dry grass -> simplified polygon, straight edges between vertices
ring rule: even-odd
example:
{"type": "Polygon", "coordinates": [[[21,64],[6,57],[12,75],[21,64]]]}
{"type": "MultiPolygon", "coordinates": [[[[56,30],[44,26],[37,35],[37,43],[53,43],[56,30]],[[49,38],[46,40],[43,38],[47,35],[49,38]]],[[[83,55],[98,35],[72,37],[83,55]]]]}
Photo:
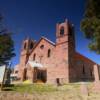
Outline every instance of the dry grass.
{"type": "Polygon", "coordinates": [[[62,86],[56,87],[58,86],[48,85],[39,84],[31,85],[16,85],[12,87],[8,87],[5,89],[10,89],[13,91],[4,91],[0,93],[0,100],[100,100],[100,93],[94,93],[92,90],[91,92],[92,88],[92,85],[93,87],[92,83],[87,83],[87,84],[89,91],[89,96],[83,95],[80,90],[80,83],[75,83],[73,84],[67,84],[62,86]]]}

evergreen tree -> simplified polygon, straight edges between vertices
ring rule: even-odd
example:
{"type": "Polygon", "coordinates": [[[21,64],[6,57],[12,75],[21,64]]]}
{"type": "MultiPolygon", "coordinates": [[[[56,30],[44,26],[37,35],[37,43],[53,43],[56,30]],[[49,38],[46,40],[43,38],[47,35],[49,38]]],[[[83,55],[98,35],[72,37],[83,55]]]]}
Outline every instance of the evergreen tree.
{"type": "Polygon", "coordinates": [[[2,22],[3,18],[0,14],[0,65],[7,64],[9,64],[9,62],[11,59],[11,58],[15,56],[14,49],[14,41],[12,40],[11,33],[6,30],[8,29],[5,29],[2,22]]]}
{"type": "Polygon", "coordinates": [[[86,7],[84,15],[84,17],[81,22],[81,29],[84,33],[86,37],[86,38],[90,40],[89,46],[90,50],[94,51],[98,54],[100,54],[100,0],[87,0],[86,3],[86,7]]]}

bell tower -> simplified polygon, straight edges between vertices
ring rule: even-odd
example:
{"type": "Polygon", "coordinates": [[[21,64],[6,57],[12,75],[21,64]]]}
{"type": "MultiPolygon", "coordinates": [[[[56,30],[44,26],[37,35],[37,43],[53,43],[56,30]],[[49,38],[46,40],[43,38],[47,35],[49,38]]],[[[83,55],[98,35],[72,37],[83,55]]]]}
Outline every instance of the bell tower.
{"type": "MultiPolygon", "coordinates": [[[[75,51],[75,44],[74,29],[74,25],[72,24],[67,20],[64,21],[66,22],[61,23],[57,23],[56,28],[56,49],[57,57],[58,61],[62,63],[62,61],[65,65],[63,69],[65,68],[66,70],[66,79],[68,79],[67,82],[71,81],[71,79],[74,79],[76,77],[74,73],[75,73],[74,69],[75,63],[74,59],[75,51]],[[73,73],[73,77],[72,75],[71,73],[73,73]]],[[[61,70],[63,65],[61,64],[60,68],[61,66],[61,70]]]]}
{"type": "Polygon", "coordinates": [[[75,49],[75,43],[74,30],[74,25],[72,24],[67,20],[66,19],[64,23],[59,23],[61,24],[57,23],[56,26],[56,45],[62,44],[66,42],[70,42],[70,46],[71,44],[75,49]]]}
{"type": "Polygon", "coordinates": [[[20,63],[25,66],[25,65],[27,62],[29,58],[29,56],[34,46],[35,42],[35,41],[32,40],[28,38],[24,40],[22,44],[21,53],[20,59],[20,63]]]}
{"type": "Polygon", "coordinates": [[[21,80],[25,80],[26,78],[26,74],[27,70],[26,69],[26,65],[29,59],[30,54],[34,47],[35,43],[36,42],[31,39],[27,38],[28,39],[23,40],[21,51],[20,58],[20,63],[19,67],[20,65],[19,72],[19,77],[21,80]]]}

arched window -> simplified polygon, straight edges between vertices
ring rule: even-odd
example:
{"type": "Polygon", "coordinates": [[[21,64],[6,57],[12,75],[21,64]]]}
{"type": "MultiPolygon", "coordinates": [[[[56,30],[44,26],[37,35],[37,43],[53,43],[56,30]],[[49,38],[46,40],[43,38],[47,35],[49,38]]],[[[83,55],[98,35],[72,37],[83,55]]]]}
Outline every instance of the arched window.
{"type": "Polygon", "coordinates": [[[90,74],[92,78],[93,71],[94,70],[90,69],[90,74]]]}
{"type": "Polygon", "coordinates": [[[85,68],[83,64],[83,70],[82,71],[84,75],[85,73],[85,68]]]}
{"type": "Polygon", "coordinates": [[[16,70],[15,73],[16,75],[18,72],[18,70],[16,70]]]}
{"type": "Polygon", "coordinates": [[[48,49],[48,55],[46,56],[50,57],[51,55],[51,51],[52,50],[48,49]]]}
{"type": "Polygon", "coordinates": [[[33,47],[33,43],[31,41],[30,48],[31,50],[33,47]]]}
{"type": "Polygon", "coordinates": [[[37,59],[36,58],[36,54],[33,55],[33,60],[37,59]]]}
{"type": "Polygon", "coordinates": [[[24,45],[24,49],[26,49],[26,42],[24,45]]]}
{"type": "Polygon", "coordinates": [[[60,30],[60,34],[61,36],[64,35],[64,27],[61,27],[60,30]]]}

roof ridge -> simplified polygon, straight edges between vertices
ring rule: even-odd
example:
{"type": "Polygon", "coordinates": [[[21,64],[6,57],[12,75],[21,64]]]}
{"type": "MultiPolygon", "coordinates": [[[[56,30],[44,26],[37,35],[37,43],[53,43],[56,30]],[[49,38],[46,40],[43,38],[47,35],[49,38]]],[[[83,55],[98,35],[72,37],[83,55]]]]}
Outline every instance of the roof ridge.
{"type": "Polygon", "coordinates": [[[43,36],[40,37],[46,40],[52,44],[55,45],[55,43],[49,39],[43,36]]]}

